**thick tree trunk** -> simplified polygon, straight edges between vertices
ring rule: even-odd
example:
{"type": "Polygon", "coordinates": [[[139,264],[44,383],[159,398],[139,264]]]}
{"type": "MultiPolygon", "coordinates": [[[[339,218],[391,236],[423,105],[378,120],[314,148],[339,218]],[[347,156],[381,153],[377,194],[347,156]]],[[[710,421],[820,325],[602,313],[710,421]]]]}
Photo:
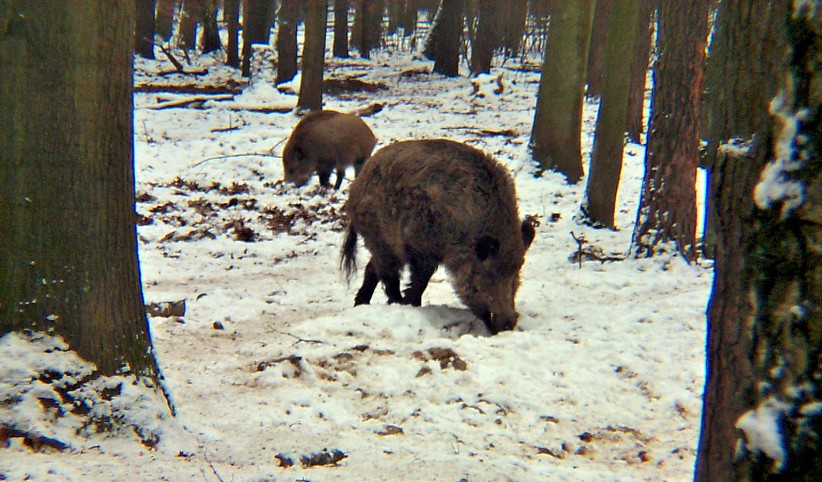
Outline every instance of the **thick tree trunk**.
{"type": "Polygon", "coordinates": [[[553,2],[553,11],[546,54],[540,82],[536,110],[530,143],[534,159],[539,162],[539,171],[554,170],[565,175],[569,183],[575,184],[582,178],[583,172],[580,139],[588,51],[594,10],[594,0],[558,0],[553,2]]]}
{"type": "Polygon", "coordinates": [[[404,36],[410,36],[415,33],[418,15],[418,0],[405,0],[402,15],[400,18],[400,22],[399,26],[404,29],[404,36]]]}
{"type": "Polygon", "coordinates": [[[501,13],[501,4],[496,0],[478,0],[477,5],[477,27],[472,41],[471,68],[471,75],[475,76],[481,73],[490,73],[493,55],[495,49],[499,40],[501,30],[500,25],[501,13]]]}
{"type": "Polygon", "coordinates": [[[240,0],[225,0],[224,5],[224,16],[226,23],[227,38],[226,53],[226,63],[230,66],[237,68],[240,66],[239,57],[239,28],[240,0]]]}
{"type": "MultiPolygon", "coordinates": [[[[250,77],[251,71],[251,64],[253,51],[252,44],[268,44],[270,39],[270,25],[273,15],[271,12],[272,5],[272,0],[243,0],[243,39],[241,72],[243,77],[250,77]]],[[[296,63],[296,53],[295,55],[295,65],[296,63]]],[[[283,4],[287,3],[283,0],[283,4]]]]}
{"type": "MultiPolygon", "coordinates": [[[[714,35],[706,65],[706,86],[700,115],[703,136],[708,142],[702,166],[707,169],[709,182],[713,179],[712,167],[715,159],[717,146],[734,138],[748,138],[755,132],[761,129],[761,123],[767,121],[767,106],[776,93],[779,86],[779,77],[772,74],[783,70],[787,42],[784,21],[785,16],[790,6],[788,1],[751,0],[746,2],[721,2],[717,10],[714,35]]],[[[705,218],[703,254],[713,258],[716,244],[715,208],[709,201],[705,218]]]]}
{"type": "Polygon", "coordinates": [[[706,39],[708,31],[708,0],[681,2],[677,0],[662,0],[659,18],[659,56],[654,73],[654,92],[645,163],[646,169],[636,226],[633,235],[633,245],[636,256],[651,256],[666,249],[668,243],[674,242],[677,250],[687,261],[696,259],[696,211],[695,188],[699,151],[698,109],[704,65],[706,39]]]}
{"type": "Polygon", "coordinates": [[[137,0],[136,3],[135,52],[142,57],[150,59],[154,59],[155,15],[156,0],[137,0]]]}
{"type": "Polygon", "coordinates": [[[770,104],[771,124],[756,134],[753,148],[724,156],[726,148],[719,148],[712,191],[716,204],[718,235],[715,284],[709,312],[708,365],[702,428],[697,464],[697,481],[730,480],[818,481],[822,475],[822,369],[819,362],[822,355],[822,233],[822,90],[818,88],[822,73],[822,12],[799,0],[785,15],[790,48],[790,64],[786,69],[769,73],[783,81],[780,92],[770,104]],[[739,190],[723,190],[725,184],[744,186],[739,190]]]}
{"type": "Polygon", "coordinates": [[[322,110],[322,92],[326,28],[327,22],[327,0],[306,0],[305,41],[302,58],[302,71],[300,89],[297,106],[300,110],[322,110]]]}
{"type": "Polygon", "coordinates": [[[443,0],[434,18],[424,52],[427,57],[435,61],[433,71],[449,77],[454,77],[459,75],[460,44],[464,25],[464,17],[463,0],[443,0]]]}
{"type": "Polygon", "coordinates": [[[281,0],[279,12],[279,23],[277,31],[276,43],[277,57],[277,72],[275,84],[278,84],[291,81],[297,73],[297,35],[298,17],[300,5],[300,0],[281,0]]]}
{"type": "Polygon", "coordinates": [[[334,0],[334,28],[333,51],[334,57],[345,58],[349,58],[348,39],[348,24],[349,0],[334,0]]]}
{"type": "Polygon", "coordinates": [[[505,52],[505,57],[514,57],[519,54],[523,36],[525,31],[528,8],[528,0],[513,0],[508,2],[504,9],[505,12],[502,36],[502,46],[505,52]]]}
{"type": "Polygon", "coordinates": [[[593,97],[601,95],[604,69],[604,64],[606,44],[611,42],[607,37],[607,28],[609,21],[609,16],[611,11],[614,7],[611,0],[595,0],[596,4],[592,29],[589,51],[587,59],[588,64],[587,71],[587,89],[586,94],[593,97]]]}
{"type": "Polygon", "coordinates": [[[357,3],[354,25],[354,33],[352,36],[352,42],[363,58],[370,58],[370,54],[371,50],[379,46],[381,35],[381,24],[385,5],[384,0],[359,0],[357,3]]]}
{"type": "Polygon", "coordinates": [[[173,33],[173,20],[175,12],[179,6],[179,0],[156,0],[156,8],[155,29],[156,35],[160,36],[164,42],[168,42],[171,38],[173,33]]]}
{"type": "Polygon", "coordinates": [[[14,331],[30,330],[59,335],[83,358],[94,363],[102,375],[128,373],[157,379],[158,372],[151,348],[138,264],[135,219],[132,108],[132,63],[135,2],[122,0],[45,2],[8,1],[17,26],[3,34],[0,61],[5,73],[0,78],[0,117],[5,125],[0,131],[0,267],[0,335],[14,331]]]}
{"type": "Polygon", "coordinates": [[[627,135],[630,142],[641,143],[641,135],[644,131],[644,106],[647,74],[650,61],[650,51],[653,28],[652,19],[656,0],[640,0],[637,31],[631,63],[631,82],[629,90],[627,135]]]}
{"type": "Polygon", "coordinates": [[[197,48],[197,25],[200,20],[200,14],[202,10],[201,5],[204,0],[183,0],[179,23],[178,35],[177,36],[178,46],[189,51],[197,48]]]}
{"type": "Polygon", "coordinates": [[[625,62],[633,50],[639,12],[639,0],[609,0],[611,10],[608,16],[607,33],[608,43],[604,52],[604,64],[605,80],[602,87],[601,102],[597,122],[589,176],[582,211],[592,225],[615,229],[615,206],[622,165],[631,72],[629,63],[625,62]]]}
{"type": "Polygon", "coordinates": [[[222,49],[218,28],[217,19],[217,0],[203,0],[202,6],[201,19],[203,27],[202,53],[208,53],[222,49]]]}

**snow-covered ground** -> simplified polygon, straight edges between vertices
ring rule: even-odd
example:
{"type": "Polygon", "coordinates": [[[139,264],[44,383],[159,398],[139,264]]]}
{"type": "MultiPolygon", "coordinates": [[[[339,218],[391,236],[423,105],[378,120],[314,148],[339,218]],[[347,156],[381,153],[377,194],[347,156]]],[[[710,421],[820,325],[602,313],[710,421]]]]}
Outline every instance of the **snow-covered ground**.
{"type": "MultiPolygon", "coordinates": [[[[70,451],[31,453],[16,438],[0,454],[0,480],[213,480],[236,481],[302,480],[517,481],[548,480],[691,480],[695,456],[704,379],[705,310],[713,272],[709,265],[691,266],[674,256],[617,261],[571,260],[579,247],[571,233],[605,256],[626,256],[638,204],[644,147],[631,144],[626,148],[617,217],[618,231],[596,230],[575,222],[586,180],[573,187],[550,171],[537,178],[527,148],[540,74],[517,70],[514,61],[478,80],[400,73],[432,66],[406,53],[381,53],[369,60],[328,60],[327,77],[349,77],[386,84],[383,90],[325,97],[325,108],[352,111],[379,101],[384,109],[366,119],[383,146],[400,139],[445,137],[466,142],[488,152],[509,168],[518,186],[521,213],[537,216],[542,223],[526,258],[518,300],[520,320],[517,330],[493,336],[457,300],[443,271],[436,274],[424,296],[422,308],[387,305],[379,290],[370,306],[352,307],[360,277],[347,286],[338,267],[343,225],[338,217],[350,183],[337,192],[319,189],[315,179],[302,189],[283,185],[281,160],[275,157],[298,117],[291,113],[264,113],[261,109],[294,106],[297,96],[272,89],[270,67],[259,70],[252,85],[233,99],[159,110],[151,107],[188,95],[135,94],[135,141],[141,266],[146,302],[186,300],[187,313],[181,318],[150,318],[154,346],[178,415],[160,444],[151,450],[128,437],[69,439],[70,451]],[[321,466],[319,454],[337,462],[321,466]],[[495,94],[499,74],[504,90],[495,94]]],[[[238,76],[211,58],[193,59],[211,70],[195,82],[219,84],[238,76]]],[[[596,104],[586,104],[582,149],[587,160],[592,146],[596,104]]],[[[145,82],[169,62],[137,60],[136,83],[145,82]]]]}

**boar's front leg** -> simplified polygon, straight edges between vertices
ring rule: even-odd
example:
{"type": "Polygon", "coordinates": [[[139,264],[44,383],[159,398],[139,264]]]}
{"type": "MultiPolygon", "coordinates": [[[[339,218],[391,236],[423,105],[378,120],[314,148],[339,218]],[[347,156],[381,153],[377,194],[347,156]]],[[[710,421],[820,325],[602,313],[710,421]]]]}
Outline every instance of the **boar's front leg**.
{"type": "Polygon", "coordinates": [[[321,187],[330,187],[330,183],[329,182],[331,174],[331,170],[326,170],[322,169],[318,171],[318,175],[321,187]]]}
{"type": "Polygon", "coordinates": [[[423,254],[408,249],[408,259],[411,279],[409,285],[404,292],[403,303],[415,306],[421,306],[421,297],[426,288],[431,277],[438,267],[438,262],[423,254]]]}
{"type": "Polygon", "coordinates": [[[337,167],[336,170],[336,180],[334,185],[334,189],[337,190],[339,189],[345,176],[345,167],[337,167]]]}

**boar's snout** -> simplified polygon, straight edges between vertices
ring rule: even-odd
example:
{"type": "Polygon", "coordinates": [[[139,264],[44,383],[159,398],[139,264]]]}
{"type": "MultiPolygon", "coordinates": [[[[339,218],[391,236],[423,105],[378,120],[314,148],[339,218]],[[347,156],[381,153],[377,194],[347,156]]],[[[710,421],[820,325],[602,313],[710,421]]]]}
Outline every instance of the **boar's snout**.
{"type": "Polygon", "coordinates": [[[503,313],[499,313],[489,312],[487,319],[483,319],[487,328],[493,336],[502,331],[510,331],[514,329],[517,323],[519,315],[515,312],[503,313]]]}

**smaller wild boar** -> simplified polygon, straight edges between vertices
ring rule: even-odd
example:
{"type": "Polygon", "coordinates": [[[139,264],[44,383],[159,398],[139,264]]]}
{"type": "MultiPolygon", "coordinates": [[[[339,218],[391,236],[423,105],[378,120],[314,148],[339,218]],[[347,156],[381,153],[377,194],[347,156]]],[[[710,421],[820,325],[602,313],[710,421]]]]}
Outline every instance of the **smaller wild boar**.
{"type": "Polygon", "coordinates": [[[341,255],[341,265],[349,279],[356,266],[357,237],[359,232],[372,256],[366,267],[363,283],[355,298],[355,305],[368,304],[378,283],[382,281],[389,302],[419,306],[430,278],[439,265],[444,265],[450,275],[459,298],[486,326],[492,334],[513,329],[519,319],[514,304],[525,253],[535,235],[535,222],[530,217],[521,222],[518,212],[515,185],[508,171],[492,158],[471,146],[452,141],[441,139],[402,141],[377,150],[351,185],[349,197],[343,209],[349,224],[341,255]],[[410,270],[410,284],[400,293],[400,272],[406,264],[410,270]]]}
{"type": "Polygon", "coordinates": [[[360,117],[331,110],[322,110],[309,113],[299,121],[292,131],[283,151],[283,164],[285,175],[285,181],[301,186],[308,182],[313,173],[317,172],[321,186],[328,187],[332,169],[336,169],[336,181],[333,189],[339,189],[348,166],[353,165],[357,174],[365,161],[369,158],[376,143],[376,138],[370,129],[360,117]]]}

